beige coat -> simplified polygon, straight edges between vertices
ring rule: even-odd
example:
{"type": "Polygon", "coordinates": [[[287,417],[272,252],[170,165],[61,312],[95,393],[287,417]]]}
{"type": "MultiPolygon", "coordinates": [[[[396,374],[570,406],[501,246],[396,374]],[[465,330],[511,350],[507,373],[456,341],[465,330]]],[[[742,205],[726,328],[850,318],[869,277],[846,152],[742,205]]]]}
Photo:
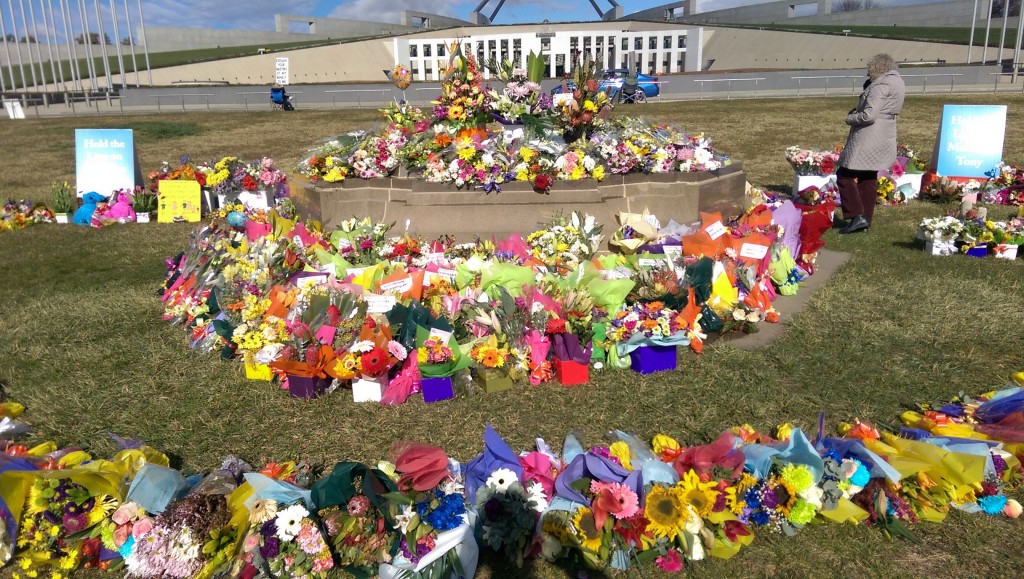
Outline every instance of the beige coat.
{"type": "Polygon", "coordinates": [[[839,158],[839,166],[854,170],[880,171],[888,169],[895,163],[897,146],[896,119],[902,108],[905,95],[905,84],[897,71],[890,71],[873,81],[860,95],[858,107],[848,115],[845,121],[851,128],[845,147],[839,158]]]}

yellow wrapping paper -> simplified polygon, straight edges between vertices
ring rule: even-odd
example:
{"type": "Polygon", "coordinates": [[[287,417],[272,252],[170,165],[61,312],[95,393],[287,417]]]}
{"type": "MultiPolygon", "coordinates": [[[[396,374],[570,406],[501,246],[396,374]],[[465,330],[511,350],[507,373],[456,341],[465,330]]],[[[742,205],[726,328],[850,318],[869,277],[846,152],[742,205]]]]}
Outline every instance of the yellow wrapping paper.
{"type": "Polygon", "coordinates": [[[829,511],[819,511],[819,514],[825,518],[838,523],[851,523],[856,524],[864,520],[868,517],[868,513],[864,510],[850,501],[849,499],[841,498],[838,502],[837,508],[829,511]]]}
{"type": "Polygon", "coordinates": [[[975,484],[983,481],[986,457],[951,452],[931,444],[901,438],[888,433],[882,433],[883,441],[864,441],[867,447],[884,458],[904,477],[924,472],[934,480],[944,479],[953,484],[975,484]]]}
{"type": "MultiPolygon", "coordinates": [[[[232,516],[228,526],[237,530],[236,536],[227,553],[227,559],[229,563],[234,563],[241,544],[245,537],[245,532],[248,526],[249,511],[245,503],[253,493],[253,487],[248,483],[243,483],[234,490],[227,498],[227,504],[232,516]]],[[[216,561],[211,561],[204,566],[196,576],[196,579],[209,579],[223,567],[222,562],[216,561]]]]}
{"type": "Polygon", "coordinates": [[[729,277],[720,266],[716,262],[715,271],[715,276],[712,282],[712,293],[707,303],[719,317],[726,318],[731,315],[732,311],[738,302],[738,289],[734,286],[729,277]]]}

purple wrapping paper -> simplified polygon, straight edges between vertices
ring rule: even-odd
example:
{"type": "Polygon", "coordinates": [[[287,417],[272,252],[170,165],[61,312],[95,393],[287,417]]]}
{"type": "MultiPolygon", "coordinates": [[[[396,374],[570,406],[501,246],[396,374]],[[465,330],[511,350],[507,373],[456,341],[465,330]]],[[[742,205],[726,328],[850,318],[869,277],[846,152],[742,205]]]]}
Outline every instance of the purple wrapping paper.
{"type": "Polygon", "coordinates": [[[502,438],[492,428],[489,423],[485,426],[484,437],[485,448],[482,453],[467,464],[465,468],[465,487],[467,495],[470,501],[475,503],[477,490],[485,485],[486,481],[494,471],[503,468],[508,469],[516,473],[517,477],[522,481],[523,475],[523,469],[516,454],[502,438]]]}
{"type": "Polygon", "coordinates": [[[592,343],[582,348],[578,335],[569,333],[552,335],[554,357],[563,361],[570,361],[585,365],[589,365],[592,354],[592,343]]]}
{"type": "Polygon", "coordinates": [[[567,468],[560,473],[555,482],[555,494],[565,499],[586,505],[592,504],[589,500],[570,486],[576,480],[585,477],[604,482],[624,484],[637,493],[643,502],[643,488],[644,484],[641,471],[637,470],[631,472],[605,458],[587,453],[576,456],[567,468]]]}
{"type": "Polygon", "coordinates": [[[783,228],[782,243],[789,248],[791,256],[795,259],[799,257],[799,250],[800,246],[799,233],[802,220],[802,211],[797,208],[792,202],[788,200],[779,206],[772,209],[772,219],[774,223],[779,225],[783,228]]]}

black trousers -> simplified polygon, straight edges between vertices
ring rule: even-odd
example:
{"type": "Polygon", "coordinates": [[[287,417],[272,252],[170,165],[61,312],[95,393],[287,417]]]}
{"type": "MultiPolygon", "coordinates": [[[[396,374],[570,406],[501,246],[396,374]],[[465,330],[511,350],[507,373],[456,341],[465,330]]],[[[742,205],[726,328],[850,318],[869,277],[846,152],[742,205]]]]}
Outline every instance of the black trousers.
{"type": "Polygon", "coordinates": [[[863,170],[853,170],[840,166],[836,172],[837,184],[841,198],[843,217],[848,219],[861,214],[870,222],[872,218],[877,198],[877,171],[863,170]]]}

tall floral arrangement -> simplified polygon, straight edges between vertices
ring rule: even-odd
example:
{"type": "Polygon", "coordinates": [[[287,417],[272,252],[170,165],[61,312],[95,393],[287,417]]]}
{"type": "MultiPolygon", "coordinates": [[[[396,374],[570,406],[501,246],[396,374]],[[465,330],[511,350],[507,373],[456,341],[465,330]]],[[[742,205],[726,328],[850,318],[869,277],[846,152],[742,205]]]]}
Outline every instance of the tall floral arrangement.
{"type": "Polygon", "coordinates": [[[791,146],[786,149],[785,157],[798,175],[815,175],[824,176],[834,174],[837,166],[839,156],[838,152],[802,148],[798,146],[791,146]]]}
{"type": "Polygon", "coordinates": [[[563,137],[567,143],[573,143],[603,125],[611,111],[612,106],[606,92],[600,90],[596,75],[597,63],[591,59],[577,64],[570,75],[573,83],[572,91],[563,81],[563,94],[567,96],[557,107],[559,124],[563,131],[563,137]]]}
{"type": "Polygon", "coordinates": [[[442,93],[434,103],[433,116],[435,122],[446,122],[448,126],[455,130],[475,128],[484,125],[491,120],[489,96],[482,82],[482,77],[474,57],[463,55],[461,46],[457,42],[453,47],[441,86],[442,93]]]}

